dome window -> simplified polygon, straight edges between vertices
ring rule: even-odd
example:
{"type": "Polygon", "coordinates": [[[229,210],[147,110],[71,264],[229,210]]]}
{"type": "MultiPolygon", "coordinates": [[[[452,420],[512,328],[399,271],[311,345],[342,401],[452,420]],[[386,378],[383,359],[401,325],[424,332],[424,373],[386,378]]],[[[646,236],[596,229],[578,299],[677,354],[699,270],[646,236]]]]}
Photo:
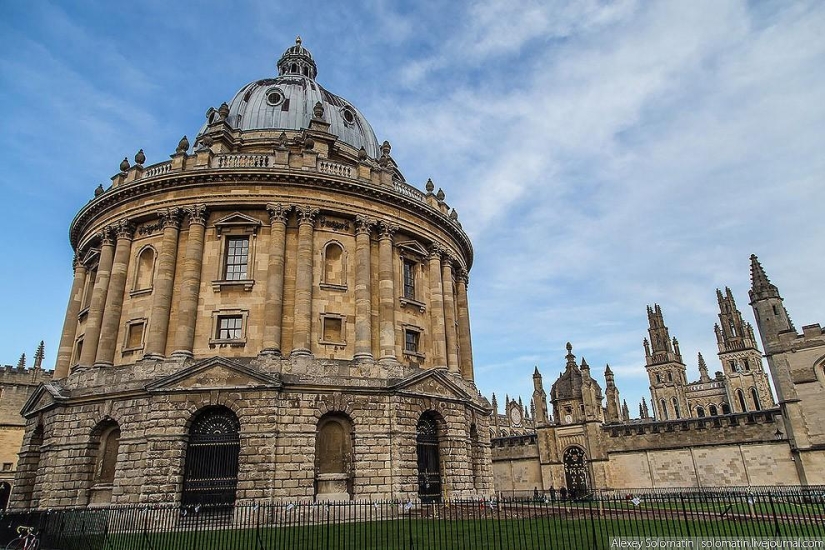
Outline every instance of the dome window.
{"type": "Polygon", "coordinates": [[[267,91],[266,96],[267,103],[272,106],[276,106],[281,104],[284,100],[284,96],[280,89],[275,88],[267,91]]]}
{"type": "Polygon", "coordinates": [[[351,107],[347,106],[341,110],[344,121],[349,125],[353,125],[355,122],[355,115],[354,111],[351,107]]]}

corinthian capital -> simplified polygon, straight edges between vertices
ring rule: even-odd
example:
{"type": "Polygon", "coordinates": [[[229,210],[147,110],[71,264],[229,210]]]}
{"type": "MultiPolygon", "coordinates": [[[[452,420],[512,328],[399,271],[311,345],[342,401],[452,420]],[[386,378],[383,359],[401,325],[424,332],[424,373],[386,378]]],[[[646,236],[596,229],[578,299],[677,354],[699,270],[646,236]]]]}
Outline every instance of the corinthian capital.
{"type": "Polygon", "coordinates": [[[190,225],[205,225],[206,221],[207,209],[205,205],[201,204],[196,204],[186,207],[184,210],[189,218],[190,225]]]}
{"type": "Polygon", "coordinates": [[[364,215],[358,214],[355,219],[356,234],[370,234],[373,227],[377,224],[376,220],[375,220],[364,215]]]}
{"type": "Polygon", "coordinates": [[[289,213],[293,207],[289,205],[270,203],[265,206],[270,217],[270,224],[279,223],[286,225],[289,213]]]}
{"type": "Polygon", "coordinates": [[[123,219],[125,220],[121,220],[112,226],[114,231],[116,234],[118,239],[132,239],[135,229],[134,225],[127,219],[123,219]]]}
{"type": "Polygon", "coordinates": [[[99,234],[102,246],[109,245],[114,245],[114,230],[113,226],[105,226],[99,234]]]}
{"type": "Polygon", "coordinates": [[[169,208],[158,211],[158,215],[161,219],[161,224],[163,228],[172,227],[179,229],[180,227],[183,212],[180,208],[175,207],[169,208]]]}
{"type": "Polygon", "coordinates": [[[388,222],[384,221],[378,222],[378,226],[380,234],[380,239],[392,239],[393,235],[399,229],[398,225],[392,224],[388,222]]]}
{"type": "Polygon", "coordinates": [[[429,259],[440,259],[443,254],[444,254],[444,250],[442,246],[437,243],[432,243],[428,248],[429,255],[429,259]]]}
{"type": "Polygon", "coordinates": [[[314,225],[315,219],[319,212],[319,209],[307,205],[295,207],[297,212],[299,225],[303,224],[307,224],[314,225]]]}

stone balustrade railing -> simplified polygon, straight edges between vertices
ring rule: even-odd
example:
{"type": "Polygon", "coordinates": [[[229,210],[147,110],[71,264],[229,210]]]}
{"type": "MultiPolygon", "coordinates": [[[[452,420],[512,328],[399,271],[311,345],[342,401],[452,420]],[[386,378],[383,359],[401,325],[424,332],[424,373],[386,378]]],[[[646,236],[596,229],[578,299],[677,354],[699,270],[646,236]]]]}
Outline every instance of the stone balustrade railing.
{"type": "MultiPolygon", "coordinates": [[[[278,166],[275,155],[261,154],[222,154],[213,156],[210,161],[208,167],[214,169],[261,168],[269,168],[278,166]]],[[[357,173],[355,167],[326,160],[319,159],[314,169],[321,173],[342,177],[351,178],[357,173]]],[[[397,180],[393,180],[393,188],[395,192],[417,202],[426,203],[426,197],[423,192],[404,182],[397,180]]],[[[162,176],[181,169],[174,169],[171,160],[147,167],[136,179],[141,179],[162,176]]],[[[304,170],[312,171],[313,167],[304,167],[304,170]]]]}

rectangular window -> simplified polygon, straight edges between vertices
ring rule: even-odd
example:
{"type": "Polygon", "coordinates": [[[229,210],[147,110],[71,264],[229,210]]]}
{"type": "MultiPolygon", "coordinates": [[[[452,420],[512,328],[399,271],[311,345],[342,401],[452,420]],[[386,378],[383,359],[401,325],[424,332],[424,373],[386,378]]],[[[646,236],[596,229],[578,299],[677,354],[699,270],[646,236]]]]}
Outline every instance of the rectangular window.
{"type": "Polygon", "coordinates": [[[416,298],[415,293],[415,262],[405,258],[403,261],[403,296],[408,299],[414,300],[416,298]]]}
{"type": "Polygon", "coordinates": [[[11,471],[13,466],[13,463],[9,462],[4,462],[2,465],[2,470],[5,471],[11,471]]]}
{"type": "Polygon", "coordinates": [[[221,340],[238,340],[242,338],[242,329],[243,319],[241,315],[234,315],[230,316],[222,316],[218,318],[218,324],[217,328],[216,339],[221,340]]]}
{"type": "Polygon", "coordinates": [[[419,354],[419,347],[420,333],[414,330],[406,329],[405,332],[405,351],[412,354],[419,354]]]}
{"type": "Polygon", "coordinates": [[[145,324],[142,322],[134,322],[127,325],[126,349],[140,349],[143,345],[143,333],[145,324]]]}
{"type": "Polygon", "coordinates": [[[323,342],[328,343],[344,343],[343,332],[343,325],[342,318],[338,317],[322,317],[322,334],[323,342]]]}
{"type": "Polygon", "coordinates": [[[227,242],[224,276],[225,280],[244,280],[248,279],[248,273],[247,269],[249,257],[249,236],[229,236],[227,242]]]}

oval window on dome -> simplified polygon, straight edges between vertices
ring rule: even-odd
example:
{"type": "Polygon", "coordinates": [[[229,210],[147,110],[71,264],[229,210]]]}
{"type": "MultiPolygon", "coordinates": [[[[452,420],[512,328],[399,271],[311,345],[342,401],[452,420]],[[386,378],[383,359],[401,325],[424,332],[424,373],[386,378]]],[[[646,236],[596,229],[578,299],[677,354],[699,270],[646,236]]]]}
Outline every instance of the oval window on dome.
{"type": "Polygon", "coordinates": [[[351,107],[347,106],[342,109],[341,113],[343,118],[346,123],[351,125],[355,123],[355,112],[351,107]]]}
{"type": "Polygon", "coordinates": [[[280,105],[284,100],[284,95],[280,89],[275,88],[267,91],[266,94],[267,104],[274,106],[280,105]]]}

